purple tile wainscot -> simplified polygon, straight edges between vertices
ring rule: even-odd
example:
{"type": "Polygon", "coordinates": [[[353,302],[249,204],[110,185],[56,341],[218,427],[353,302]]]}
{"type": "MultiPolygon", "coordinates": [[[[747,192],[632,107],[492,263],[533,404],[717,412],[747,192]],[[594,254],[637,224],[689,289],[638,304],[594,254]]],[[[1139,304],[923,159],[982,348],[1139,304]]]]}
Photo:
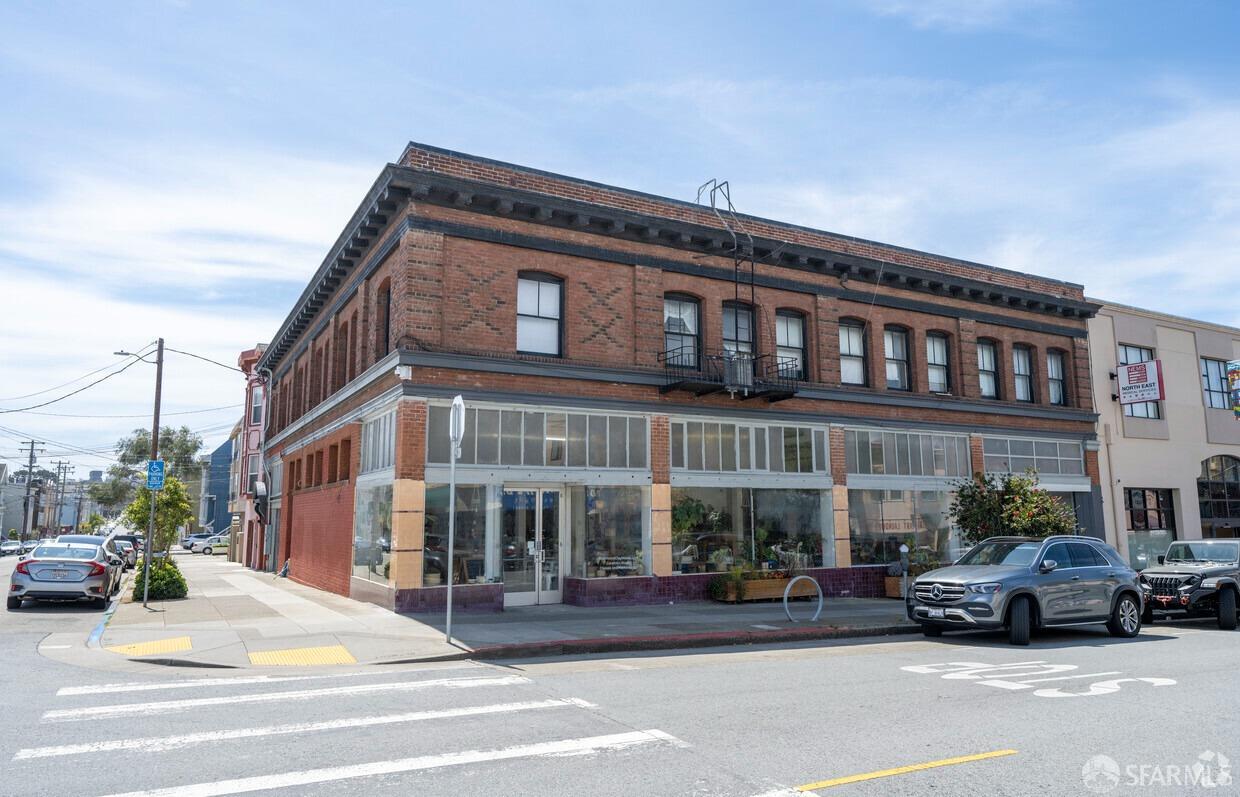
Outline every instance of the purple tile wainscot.
{"type": "MultiPolygon", "coordinates": [[[[700,574],[679,574],[668,576],[648,576],[588,579],[568,577],[564,579],[564,602],[571,605],[586,606],[629,605],[664,603],[671,601],[708,600],[707,585],[714,573],[700,574]]],[[[887,566],[859,566],[848,568],[812,568],[804,573],[816,578],[826,597],[853,597],[876,598],[885,596],[884,579],[887,566]]]]}
{"type": "MultiPolygon", "coordinates": [[[[474,612],[503,612],[503,584],[495,584],[466,584],[453,587],[453,611],[474,612]]],[[[395,612],[402,613],[441,612],[446,610],[447,587],[428,587],[397,590],[395,600],[395,612]]]]}

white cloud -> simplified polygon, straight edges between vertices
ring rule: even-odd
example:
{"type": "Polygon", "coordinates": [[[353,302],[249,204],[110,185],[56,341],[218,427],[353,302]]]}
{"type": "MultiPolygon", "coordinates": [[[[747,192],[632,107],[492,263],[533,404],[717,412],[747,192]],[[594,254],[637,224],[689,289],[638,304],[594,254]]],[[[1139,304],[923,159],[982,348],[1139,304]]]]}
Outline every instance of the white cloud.
{"type": "Polygon", "coordinates": [[[108,163],[86,159],[51,170],[41,195],[14,197],[0,204],[0,271],[4,268],[4,256],[45,264],[51,269],[76,274],[104,288],[130,285],[137,274],[144,284],[200,288],[235,286],[242,281],[305,281],[317,265],[379,171],[375,166],[354,166],[258,151],[214,151],[188,146],[182,149],[116,151],[108,163]]]}
{"type": "Polygon", "coordinates": [[[1031,12],[1045,11],[1059,4],[1057,0],[863,0],[863,5],[879,15],[902,19],[917,28],[946,30],[952,32],[972,31],[1007,26],[1019,17],[1025,17],[1031,12]]]}
{"type": "MultiPolygon", "coordinates": [[[[0,349],[0,396],[16,396],[60,384],[117,360],[112,353],[120,349],[136,351],[162,333],[168,346],[206,356],[226,364],[235,364],[239,352],[275,331],[287,308],[272,307],[261,313],[223,313],[186,302],[151,305],[106,296],[85,285],[18,274],[5,277],[6,295],[21,299],[6,303],[0,315],[0,338],[13,344],[0,349]]],[[[140,363],[82,393],[39,411],[75,414],[133,415],[137,418],[74,418],[22,413],[0,414],[0,426],[88,448],[106,447],[135,428],[148,426],[153,394],[154,368],[140,363]]],[[[162,406],[167,413],[242,403],[243,384],[240,374],[173,353],[166,354],[162,406]]],[[[201,429],[229,425],[241,416],[239,410],[164,417],[163,424],[201,429]]],[[[83,382],[28,399],[0,401],[0,410],[24,407],[55,398],[105,374],[101,373],[83,382]]],[[[65,456],[77,464],[79,473],[107,466],[102,458],[65,456]]],[[[219,443],[227,430],[205,433],[208,442],[219,443]]],[[[10,448],[6,439],[0,448],[10,448]]]]}

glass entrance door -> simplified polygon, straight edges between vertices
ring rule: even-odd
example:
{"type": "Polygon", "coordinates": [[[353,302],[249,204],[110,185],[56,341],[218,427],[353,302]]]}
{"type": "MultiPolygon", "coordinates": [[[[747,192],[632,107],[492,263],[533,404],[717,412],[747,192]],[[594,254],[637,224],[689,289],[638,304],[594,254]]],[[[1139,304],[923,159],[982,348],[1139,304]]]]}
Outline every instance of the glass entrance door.
{"type": "Polygon", "coordinates": [[[562,536],[564,525],[562,521],[562,491],[558,489],[532,489],[504,489],[502,497],[500,547],[501,570],[505,593],[505,605],[517,606],[562,602],[562,536]]]}

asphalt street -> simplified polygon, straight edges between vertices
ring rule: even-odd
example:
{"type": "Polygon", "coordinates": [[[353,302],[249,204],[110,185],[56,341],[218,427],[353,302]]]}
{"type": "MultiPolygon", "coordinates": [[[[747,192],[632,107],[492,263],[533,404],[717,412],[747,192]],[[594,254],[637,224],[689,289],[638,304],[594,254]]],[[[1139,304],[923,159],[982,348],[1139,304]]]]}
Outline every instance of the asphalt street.
{"type": "MultiPolygon", "coordinates": [[[[999,634],[913,638],[517,662],[255,671],[152,668],[146,673],[102,673],[61,664],[40,656],[35,647],[46,633],[94,627],[102,613],[84,607],[54,606],[6,613],[0,621],[0,658],[6,665],[0,700],[8,728],[0,754],[0,793],[7,795],[335,795],[482,794],[559,795],[790,795],[808,787],[820,794],[1072,795],[1208,793],[1231,775],[1221,764],[1240,760],[1240,698],[1235,687],[1240,637],[1204,623],[1158,624],[1134,640],[1114,640],[1092,627],[1038,636],[1029,648],[1009,648],[999,634]],[[848,783],[832,783],[841,778],[977,755],[969,760],[848,783]]],[[[5,579],[14,560],[0,564],[5,579]]]]}

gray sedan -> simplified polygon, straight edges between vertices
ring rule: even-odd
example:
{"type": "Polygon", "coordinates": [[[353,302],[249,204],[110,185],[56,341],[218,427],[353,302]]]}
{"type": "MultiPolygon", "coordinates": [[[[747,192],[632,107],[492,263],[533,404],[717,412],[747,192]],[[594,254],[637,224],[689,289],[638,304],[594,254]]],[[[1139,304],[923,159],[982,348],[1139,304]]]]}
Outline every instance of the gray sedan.
{"type": "Polygon", "coordinates": [[[7,610],[20,610],[24,599],[68,601],[87,599],[98,609],[106,608],[109,597],[120,588],[123,564],[121,560],[108,554],[101,546],[84,543],[52,543],[38,546],[30,556],[19,561],[12,574],[7,601],[7,610]]]}

